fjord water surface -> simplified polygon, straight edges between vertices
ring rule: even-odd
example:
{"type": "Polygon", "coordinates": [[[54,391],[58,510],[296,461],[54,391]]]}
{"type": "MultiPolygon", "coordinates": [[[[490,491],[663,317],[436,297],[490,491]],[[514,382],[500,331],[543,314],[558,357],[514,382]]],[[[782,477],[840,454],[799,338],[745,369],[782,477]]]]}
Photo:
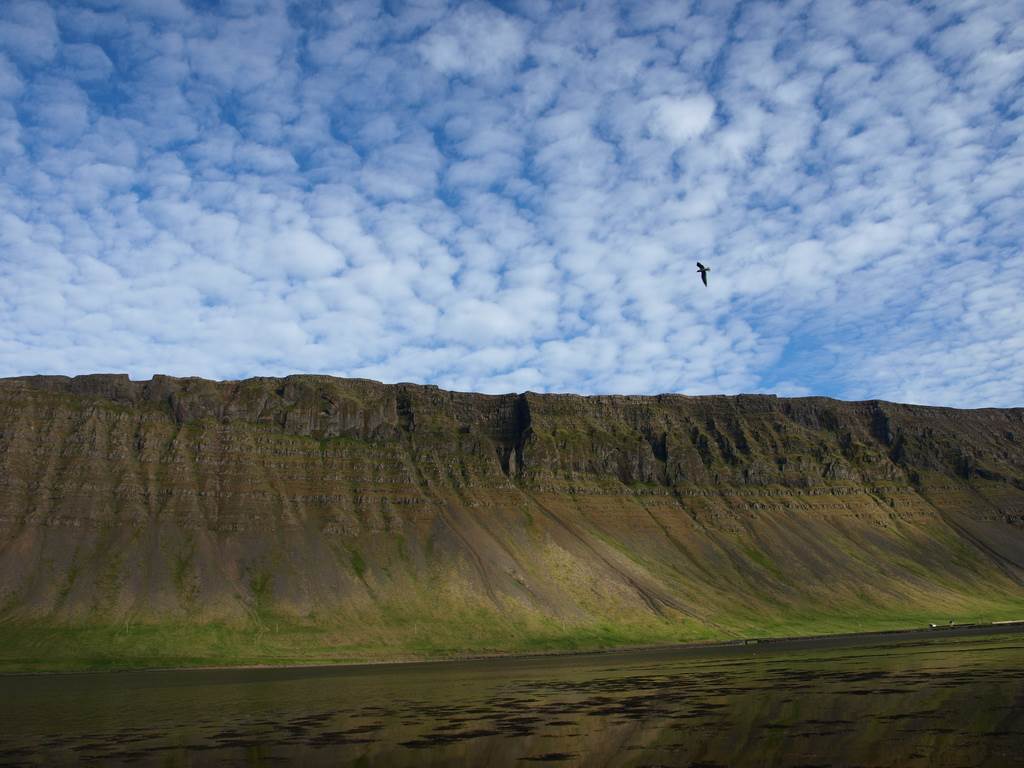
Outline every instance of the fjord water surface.
{"type": "Polygon", "coordinates": [[[1004,766],[1024,762],[1024,631],[993,634],[941,632],[817,641],[551,657],[346,668],[172,671],[0,677],[0,765],[38,764],[419,766],[448,765],[525,766],[543,764],[574,766],[856,765],[861,766],[1004,766]]]}

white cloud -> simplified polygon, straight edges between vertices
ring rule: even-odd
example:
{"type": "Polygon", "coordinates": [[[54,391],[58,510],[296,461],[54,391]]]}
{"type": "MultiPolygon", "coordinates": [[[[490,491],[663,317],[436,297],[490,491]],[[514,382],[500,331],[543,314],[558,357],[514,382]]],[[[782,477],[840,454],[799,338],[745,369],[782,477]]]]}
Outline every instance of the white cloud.
{"type": "Polygon", "coordinates": [[[53,8],[47,3],[37,0],[7,0],[0,10],[0,49],[7,52],[17,59],[33,64],[48,61],[55,56],[60,37],[53,8]]]}
{"type": "Polygon", "coordinates": [[[24,87],[24,83],[16,66],[7,57],[0,53],[0,98],[10,99],[20,94],[24,87]]]}
{"type": "Polygon", "coordinates": [[[715,109],[715,101],[705,94],[684,98],[663,97],[653,100],[652,107],[651,127],[652,131],[676,144],[683,144],[699,136],[707,130],[711,124],[715,109]]]}
{"type": "Polygon", "coordinates": [[[113,69],[113,65],[109,58],[101,47],[91,44],[68,44],[61,46],[61,58],[69,70],[70,76],[77,80],[84,81],[95,81],[104,80],[111,76],[113,69]]]}
{"type": "Polygon", "coordinates": [[[423,36],[418,45],[419,52],[430,66],[444,74],[488,75],[496,73],[519,62],[524,55],[526,36],[525,25],[488,4],[480,3],[459,4],[449,16],[436,24],[423,36]]]}
{"type": "Polygon", "coordinates": [[[268,245],[267,253],[277,264],[282,266],[285,274],[305,278],[322,277],[338,271],[344,267],[344,260],[340,252],[312,233],[304,230],[297,230],[289,232],[283,232],[274,236],[268,245]]]}

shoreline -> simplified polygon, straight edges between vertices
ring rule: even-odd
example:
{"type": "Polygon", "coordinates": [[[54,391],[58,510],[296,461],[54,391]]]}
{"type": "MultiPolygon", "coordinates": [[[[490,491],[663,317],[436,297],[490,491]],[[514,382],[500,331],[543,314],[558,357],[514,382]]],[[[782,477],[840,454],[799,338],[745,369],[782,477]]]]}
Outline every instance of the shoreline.
{"type": "Polygon", "coordinates": [[[702,652],[756,652],[762,649],[782,651],[804,648],[823,649],[848,646],[855,647],[873,639],[903,639],[983,636],[993,634],[1024,634],[1024,619],[993,622],[829,634],[702,641],[656,645],[635,645],[587,650],[558,650],[524,653],[508,652],[504,653],[459,655],[431,658],[364,660],[350,662],[218,665],[210,665],[10,672],[0,672],[0,679],[31,676],[42,676],[186,672],[305,671],[353,671],[386,668],[398,669],[415,665],[463,664],[503,661],[509,662],[550,661],[562,658],[609,657],[617,655],[670,654],[675,655],[698,654],[702,652]]]}

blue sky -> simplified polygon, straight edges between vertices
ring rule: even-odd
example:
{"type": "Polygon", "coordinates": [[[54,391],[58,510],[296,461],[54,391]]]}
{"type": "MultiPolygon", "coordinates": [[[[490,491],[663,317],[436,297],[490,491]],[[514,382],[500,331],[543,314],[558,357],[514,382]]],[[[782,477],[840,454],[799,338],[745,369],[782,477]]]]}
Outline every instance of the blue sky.
{"type": "Polygon", "coordinates": [[[458,390],[819,394],[971,407],[1024,405],[1024,9],[1020,2],[601,2],[578,4],[526,0],[495,3],[116,0],[5,0],[0,5],[0,374],[118,372],[236,378],[304,372],[430,383],[458,390]],[[695,261],[711,265],[710,288],[701,286],[695,261]]]}

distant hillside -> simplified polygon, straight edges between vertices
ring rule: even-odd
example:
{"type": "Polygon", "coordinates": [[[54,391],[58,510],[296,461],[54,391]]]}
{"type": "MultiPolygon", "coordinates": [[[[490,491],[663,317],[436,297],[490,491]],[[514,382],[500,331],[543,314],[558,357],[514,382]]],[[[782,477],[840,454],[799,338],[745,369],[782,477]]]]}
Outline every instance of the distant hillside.
{"type": "Polygon", "coordinates": [[[227,382],[162,377],[139,383],[118,375],[0,379],[0,669],[377,659],[569,648],[919,625],[938,620],[1024,618],[1024,409],[960,410],[819,398],[523,395],[484,396],[413,385],[307,376],[227,382]]]}

